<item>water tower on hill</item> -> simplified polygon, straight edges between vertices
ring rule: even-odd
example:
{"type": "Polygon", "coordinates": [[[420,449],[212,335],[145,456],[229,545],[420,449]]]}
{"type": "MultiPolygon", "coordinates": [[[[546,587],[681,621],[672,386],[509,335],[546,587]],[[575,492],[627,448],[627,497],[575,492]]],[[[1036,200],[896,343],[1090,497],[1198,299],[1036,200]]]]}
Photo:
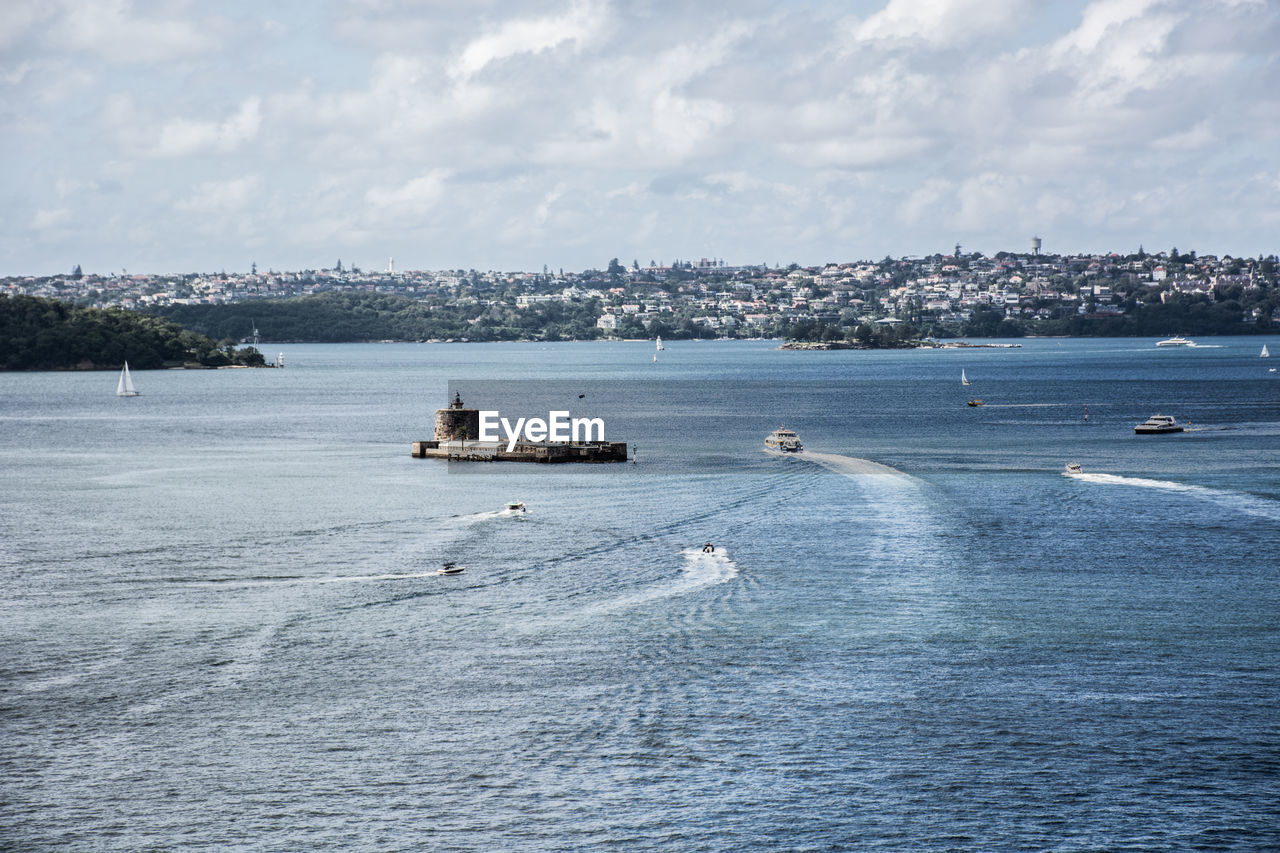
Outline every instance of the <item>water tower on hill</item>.
{"type": "Polygon", "coordinates": [[[1032,255],[1038,256],[1040,253],[1042,242],[1038,236],[1034,236],[1031,240],[1031,247],[1032,255]]]}

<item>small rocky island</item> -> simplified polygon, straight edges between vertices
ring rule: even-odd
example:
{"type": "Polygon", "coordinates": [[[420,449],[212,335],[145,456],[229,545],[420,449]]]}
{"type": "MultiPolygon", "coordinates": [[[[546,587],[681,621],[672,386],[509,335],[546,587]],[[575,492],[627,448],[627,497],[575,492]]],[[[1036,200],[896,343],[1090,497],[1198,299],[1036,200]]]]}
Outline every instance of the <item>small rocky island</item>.
{"type": "Polygon", "coordinates": [[[465,407],[459,393],[455,392],[454,400],[447,407],[436,411],[434,439],[427,441],[414,441],[411,446],[411,455],[416,458],[429,458],[459,461],[559,463],[574,462],[626,462],[628,453],[626,442],[525,440],[505,441],[481,441],[481,410],[465,407]]]}

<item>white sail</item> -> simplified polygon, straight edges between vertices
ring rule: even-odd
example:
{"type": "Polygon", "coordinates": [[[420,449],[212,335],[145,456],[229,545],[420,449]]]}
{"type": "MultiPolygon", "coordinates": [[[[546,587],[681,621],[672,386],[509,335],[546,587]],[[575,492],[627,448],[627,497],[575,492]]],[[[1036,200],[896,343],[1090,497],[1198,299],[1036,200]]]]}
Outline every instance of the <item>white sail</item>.
{"type": "Polygon", "coordinates": [[[962,386],[968,386],[972,384],[967,378],[963,369],[962,368],[962,373],[961,380],[962,386]]]}
{"type": "Polygon", "coordinates": [[[1259,357],[1265,358],[1269,358],[1269,352],[1267,347],[1264,343],[1259,357]]]}
{"type": "Polygon", "coordinates": [[[116,392],[117,396],[138,396],[139,392],[135,390],[131,378],[127,362],[126,362],[121,372],[118,382],[116,392]]]}
{"type": "Polygon", "coordinates": [[[660,336],[656,337],[656,350],[660,351],[665,349],[660,336]]]}

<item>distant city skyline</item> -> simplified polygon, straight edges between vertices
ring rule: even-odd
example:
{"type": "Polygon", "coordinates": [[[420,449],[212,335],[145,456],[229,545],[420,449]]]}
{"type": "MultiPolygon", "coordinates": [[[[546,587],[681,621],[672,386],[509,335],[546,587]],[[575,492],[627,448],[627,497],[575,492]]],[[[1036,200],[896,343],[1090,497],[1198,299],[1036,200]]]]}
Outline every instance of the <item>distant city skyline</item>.
{"type": "Polygon", "coordinates": [[[165,273],[329,268],[339,259],[366,269],[466,270],[602,269],[612,256],[624,263],[722,258],[731,264],[814,264],[964,251],[1027,251],[1038,234],[1045,253],[1196,251],[1250,257],[1276,252],[1280,206],[1280,5],[1262,0],[1053,0],[875,0],[794,3],[547,0],[436,5],[406,0],[336,0],[323,4],[12,0],[0,10],[0,105],[8,130],[0,138],[0,276],[114,272],[165,273]]]}

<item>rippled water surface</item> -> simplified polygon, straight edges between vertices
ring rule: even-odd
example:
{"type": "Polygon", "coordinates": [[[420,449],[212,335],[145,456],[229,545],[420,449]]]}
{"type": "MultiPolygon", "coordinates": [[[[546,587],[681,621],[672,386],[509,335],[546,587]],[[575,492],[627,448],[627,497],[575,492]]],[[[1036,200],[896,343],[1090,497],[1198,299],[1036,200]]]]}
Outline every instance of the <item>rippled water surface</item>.
{"type": "Polygon", "coordinates": [[[1246,337],[1170,352],[1143,340],[1027,341],[1022,348],[895,352],[780,352],[770,342],[670,343],[654,365],[651,344],[284,346],[287,369],[137,372],[138,399],[116,399],[114,374],[0,374],[0,848],[27,850],[840,850],[1259,850],[1280,847],[1280,381],[1257,356],[1264,339],[1246,337]],[[607,438],[632,442],[636,464],[578,466],[464,465],[409,458],[451,388],[473,403],[528,417],[559,409],[606,419],[607,438]],[[762,438],[783,421],[801,435],[807,452],[789,457],[763,453],[762,438]],[[1183,435],[1135,437],[1132,426],[1159,411],[1191,424],[1183,435]],[[467,565],[463,575],[436,575],[446,559],[467,565]],[[502,510],[513,499],[529,505],[524,518],[502,510]]]}

